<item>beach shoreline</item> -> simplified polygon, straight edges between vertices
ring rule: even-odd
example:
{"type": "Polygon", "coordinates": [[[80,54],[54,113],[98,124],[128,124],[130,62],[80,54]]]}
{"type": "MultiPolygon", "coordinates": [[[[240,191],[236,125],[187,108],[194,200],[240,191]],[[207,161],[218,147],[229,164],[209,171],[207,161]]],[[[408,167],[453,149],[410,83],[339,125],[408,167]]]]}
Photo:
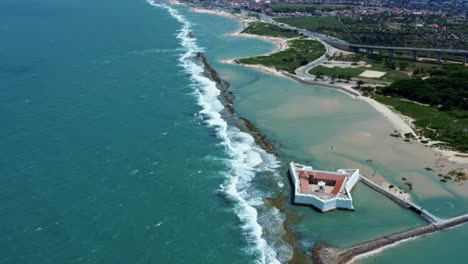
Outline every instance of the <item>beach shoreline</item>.
{"type": "MultiPolygon", "coordinates": [[[[409,133],[416,135],[415,130],[411,123],[411,119],[406,119],[389,107],[378,102],[371,98],[362,96],[357,90],[353,89],[351,84],[338,83],[332,87],[325,82],[321,85],[320,83],[310,84],[317,87],[330,88],[334,88],[351,96],[356,99],[359,99],[365,101],[380,114],[397,130],[402,134],[409,133]],[[357,96],[353,96],[352,93],[346,91],[356,92],[357,96]],[[343,90],[335,88],[337,86],[341,87],[343,90]]],[[[278,52],[287,48],[287,40],[282,38],[283,43],[273,38],[254,35],[241,33],[248,24],[248,20],[228,13],[224,11],[216,11],[197,8],[193,8],[192,11],[199,13],[203,13],[222,16],[241,22],[243,24],[236,32],[224,35],[231,37],[243,37],[259,39],[273,43],[277,46],[276,50],[270,53],[278,52]]],[[[279,71],[273,68],[260,65],[248,65],[237,62],[236,59],[231,58],[220,61],[223,63],[253,68],[279,77],[288,78],[292,80],[298,81],[297,79],[293,78],[287,73],[279,71]]],[[[461,157],[457,157],[456,152],[442,150],[432,147],[431,150],[434,150],[444,156],[444,158],[452,162],[459,163],[463,163],[468,162],[468,158],[461,157]]],[[[412,200],[410,194],[403,194],[404,199],[412,200]]],[[[383,182],[388,186],[391,184],[387,182],[383,182]]],[[[373,255],[381,251],[377,250],[378,251],[373,252],[373,255]]],[[[385,246],[378,249],[385,249],[385,246]]],[[[301,77],[293,75],[299,79],[301,77]]]]}
{"type": "MultiPolygon", "coordinates": [[[[235,62],[240,58],[221,59],[222,63],[252,68],[278,77],[288,78],[288,79],[301,82],[313,86],[330,89],[334,89],[344,93],[353,98],[361,100],[365,102],[373,108],[387,120],[398,133],[403,134],[410,133],[417,138],[414,125],[410,117],[404,116],[385,105],[369,97],[362,96],[360,92],[352,88],[352,85],[348,85],[343,83],[331,85],[317,81],[311,82],[310,80],[306,80],[296,75],[292,76],[274,68],[261,65],[249,65],[235,62]]],[[[277,50],[263,55],[264,56],[287,49],[288,47],[288,39],[241,33],[247,26],[251,22],[256,20],[235,15],[223,10],[214,10],[197,7],[192,7],[192,12],[216,15],[221,16],[238,21],[242,24],[239,29],[232,33],[226,34],[226,36],[235,37],[242,37],[258,39],[269,42],[277,46],[277,50]]],[[[441,155],[450,162],[462,165],[468,163],[468,154],[461,153],[453,150],[448,150],[433,146],[429,146],[432,150],[441,155]]],[[[170,4],[179,5],[185,4],[175,0],[168,0],[170,4]]]]}

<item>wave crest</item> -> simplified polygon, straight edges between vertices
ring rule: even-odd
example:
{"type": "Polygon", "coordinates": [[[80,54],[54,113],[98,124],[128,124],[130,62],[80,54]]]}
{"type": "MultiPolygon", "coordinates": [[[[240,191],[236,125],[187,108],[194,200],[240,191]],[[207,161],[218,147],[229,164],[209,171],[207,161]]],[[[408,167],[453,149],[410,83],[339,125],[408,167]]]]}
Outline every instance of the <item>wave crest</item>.
{"type": "Polygon", "coordinates": [[[154,0],[147,0],[148,4],[165,9],[182,25],[177,35],[184,50],[178,60],[185,72],[189,74],[198,103],[202,108],[200,115],[204,117],[206,125],[213,127],[230,157],[229,162],[229,170],[226,182],[221,186],[221,190],[227,194],[228,198],[235,202],[235,211],[242,223],[242,228],[249,238],[249,242],[253,245],[253,250],[248,250],[252,254],[258,256],[257,263],[280,263],[276,252],[263,237],[263,228],[258,222],[258,213],[254,206],[262,204],[262,200],[247,192],[256,173],[261,171],[268,172],[274,172],[279,166],[279,161],[272,155],[267,153],[256,145],[252,136],[239,130],[237,127],[231,126],[223,119],[221,112],[224,108],[218,97],[221,91],[216,87],[216,83],[204,76],[204,68],[195,62],[196,53],[204,51],[197,45],[197,41],[190,32],[192,26],[187,19],[175,9],[165,4],[158,3],[154,0]]]}

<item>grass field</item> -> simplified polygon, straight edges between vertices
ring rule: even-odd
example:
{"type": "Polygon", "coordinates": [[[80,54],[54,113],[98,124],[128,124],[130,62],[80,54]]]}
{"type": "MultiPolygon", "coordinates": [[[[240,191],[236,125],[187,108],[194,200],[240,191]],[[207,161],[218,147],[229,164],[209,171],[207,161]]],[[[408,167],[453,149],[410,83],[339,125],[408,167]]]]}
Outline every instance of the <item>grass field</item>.
{"type": "MultiPolygon", "coordinates": [[[[311,31],[333,36],[351,43],[359,43],[373,45],[396,46],[408,46],[426,48],[433,47],[457,49],[467,49],[468,45],[465,40],[468,36],[468,28],[467,23],[461,23],[461,25],[454,25],[443,31],[437,31],[427,26],[418,27],[417,24],[423,23],[427,25],[435,24],[445,24],[443,18],[436,20],[434,16],[422,18],[421,17],[408,15],[399,16],[398,19],[394,16],[382,14],[372,15],[355,17],[343,16],[330,16],[284,17],[275,19],[276,21],[300,28],[307,29],[311,31]]],[[[459,61],[459,56],[449,55],[445,57],[459,61]]]]}
{"type": "Polygon", "coordinates": [[[352,77],[350,78],[356,77],[366,70],[359,68],[341,68],[335,67],[331,68],[322,66],[317,66],[309,71],[309,73],[313,75],[317,75],[317,73],[319,73],[326,76],[333,77],[337,77],[341,75],[347,76],[352,77]]]}
{"type": "Polygon", "coordinates": [[[468,129],[468,111],[465,111],[462,115],[459,111],[457,116],[463,116],[463,118],[457,118],[454,113],[441,111],[433,107],[422,105],[399,98],[393,97],[388,97],[380,95],[375,95],[374,99],[384,104],[394,107],[395,110],[414,119],[414,124],[420,129],[420,133],[426,137],[434,140],[446,142],[448,146],[460,151],[467,152],[468,150],[468,133],[466,132],[468,129]]]}
{"type": "Polygon", "coordinates": [[[359,61],[363,61],[367,64],[372,66],[370,67],[346,68],[340,68],[336,67],[332,68],[322,67],[324,66],[318,66],[310,70],[309,73],[313,75],[317,75],[317,72],[329,77],[342,75],[361,79],[365,81],[373,82],[377,82],[387,84],[392,83],[398,80],[410,78],[409,73],[414,71],[415,69],[419,68],[419,69],[423,68],[426,70],[437,65],[434,64],[425,63],[419,62],[414,62],[406,60],[398,59],[392,59],[398,67],[400,63],[404,63],[406,66],[405,70],[393,69],[395,70],[388,69],[383,61],[377,62],[362,55],[360,55],[356,58],[351,58],[356,55],[352,55],[348,56],[343,56],[340,58],[336,58],[337,60],[352,61],[354,60],[359,61]],[[360,74],[366,70],[372,70],[377,71],[386,72],[386,74],[379,78],[369,78],[359,77],[360,74]]]}
{"type": "Polygon", "coordinates": [[[261,56],[249,58],[239,59],[238,62],[246,64],[262,65],[274,68],[278,70],[283,70],[293,74],[296,69],[322,56],[325,52],[325,48],[319,41],[300,39],[292,40],[289,42],[290,48],[283,51],[279,52],[266,56],[261,56]]]}
{"type": "Polygon", "coordinates": [[[259,35],[276,37],[280,37],[289,38],[298,37],[297,33],[291,30],[280,28],[280,27],[261,22],[254,22],[249,24],[249,26],[245,28],[242,32],[243,33],[259,35]]]}
{"type": "Polygon", "coordinates": [[[275,21],[293,26],[298,28],[302,28],[314,32],[319,32],[323,34],[330,35],[340,38],[344,39],[348,39],[351,37],[341,22],[335,16],[331,16],[319,17],[310,16],[308,17],[291,17],[275,18],[275,21]]]}

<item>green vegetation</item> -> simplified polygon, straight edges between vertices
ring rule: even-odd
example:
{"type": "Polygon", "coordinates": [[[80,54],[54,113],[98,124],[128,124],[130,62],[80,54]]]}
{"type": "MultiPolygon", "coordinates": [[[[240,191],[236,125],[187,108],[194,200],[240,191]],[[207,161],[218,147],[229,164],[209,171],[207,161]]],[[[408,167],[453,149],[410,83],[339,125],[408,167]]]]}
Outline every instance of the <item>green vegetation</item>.
{"type": "Polygon", "coordinates": [[[438,174],[438,176],[442,178],[440,181],[443,182],[449,182],[447,181],[454,182],[462,182],[468,180],[468,172],[465,170],[461,168],[453,170],[452,170],[447,173],[447,175],[438,174]]]}
{"type": "Polygon", "coordinates": [[[332,67],[332,68],[321,66],[317,66],[310,70],[309,74],[315,75],[318,79],[322,76],[326,76],[330,77],[334,79],[348,79],[359,76],[366,69],[360,68],[346,68],[332,67]]]}
{"type": "Polygon", "coordinates": [[[280,27],[265,23],[261,22],[254,22],[249,24],[249,26],[245,28],[242,32],[243,33],[251,34],[268,36],[289,38],[298,37],[298,34],[294,31],[286,29],[280,28],[280,27]]]}
{"type": "Polygon", "coordinates": [[[441,67],[437,67],[429,70],[430,78],[424,80],[419,78],[415,78],[407,80],[400,80],[385,88],[381,91],[383,95],[395,96],[404,98],[424,104],[439,108],[446,111],[459,110],[468,110],[468,104],[467,100],[468,94],[468,68],[461,66],[448,65],[441,67]]]}
{"type": "Polygon", "coordinates": [[[279,22],[321,33],[339,38],[352,43],[359,43],[373,45],[398,46],[409,46],[425,48],[431,48],[435,47],[457,49],[468,49],[468,42],[464,41],[468,38],[468,26],[466,23],[454,24],[449,24],[445,18],[436,15],[424,16],[410,15],[398,16],[394,16],[387,14],[380,14],[378,15],[365,15],[357,17],[340,16],[312,17],[293,17],[281,18],[275,19],[279,22]]]}
{"type": "Polygon", "coordinates": [[[336,79],[342,79],[357,78],[364,81],[381,83],[385,84],[389,84],[399,80],[409,79],[411,74],[423,77],[427,75],[430,68],[435,66],[435,64],[408,61],[401,59],[389,59],[378,53],[370,54],[365,55],[361,54],[356,54],[348,56],[343,56],[339,55],[331,58],[335,60],[353,62],[357,65],[357,62],[362,61],[371,66],[370,67],[342,68],[337,67],[329,68],[322,66],[318,66],[310,70],[309,73],[316,76],[327,76],[336,79]],[[379,78],[371,78],[359,77],[360,74],[366,70],[370,70],[386,72],[386,74],[379,78]]]}
{"type": "Polygon", "coordinates": [[[276,18],[275,21],[282,23],[288,24],[295,27],[300,28],[306,29],[313,32],[318,32],[329,35],[332,35],[340,38],[347,34],[347,32],[345,28],[335,16],[318,17],[314,17],[292,17],[276,18]]]}
{"type": "Polygon", "coordinates": [[[246,64],[262,65],[275,68],[278,70],[283,70],[292,74],[294,74],[294,70],[315,60],[321,56],[325,53],[325,48],[319,41],[300,39],[289,41],[290,47],[286,50],[269,55],[242,59],[239,59],[238,62],[246,64]]]}
{"type": "Polygon", "coordinates": [[[420,104],[400,98],[383,96],[384,95],[375,95],[373,98],[382,103],[393,107],[397,111],[414,119],[414,124],[418,127],[417,132],[428,138],[438,141],[444,142],[441,146],[448,146],[457,150],[465,152],[468,151],[468,111],[463,111],[464,115],[461,115],[460,111],[456,114],[450,112],[442,111],[434,107],[420,104]]]}
{"type": "Polygon", "coordinates": [[[352,7],[348,5],[340,5],[318,4],[304,4],[282,3],[274,3],[269,5],[272,8],[273,12],[282,13],[286,13],[303,12],[312,13],[312,14],[319,10],[322,11],[331,11],[336,10],[351,9],[352,7]]]}
{"type": "MultiPolygon", "coordinates": [[[[388,86],[375,91],[379,95],[375,95],[375,99],[382,103],[392,106],[398,111],[414,119],[414,123],[418,128],[418,133],[430,139],[443,142],[441,145],[445,145],[460,151],[467,152],[468,148],[468,68],[456,65],[447,65],[440,67],[434,67],[428,70],[430,77],[426,79],[417,78],[413,78],[405,80],[399,80],[388,86]]],[[[422,139],[421,143],[428,142],[422,139]]]]}

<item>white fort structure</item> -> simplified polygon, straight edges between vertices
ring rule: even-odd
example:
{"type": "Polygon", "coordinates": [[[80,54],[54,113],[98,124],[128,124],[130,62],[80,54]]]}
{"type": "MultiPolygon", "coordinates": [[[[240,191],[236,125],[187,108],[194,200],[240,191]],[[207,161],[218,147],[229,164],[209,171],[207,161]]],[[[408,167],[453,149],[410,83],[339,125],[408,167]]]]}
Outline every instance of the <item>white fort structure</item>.
{"type": "Polygon", "coordinates": [[[360,174],[358,169],[339,169],[335,172],[314,170],[311,166],[307,166],[291,162],[290,165],[290,174],[294,187],[294,203],[298,204],[309,205],[314,207],[322,212],[326,212],[331,210],[340,209],[352,210],[354,209],[352,201],[351,191],[360,178],[360,174]]]}

